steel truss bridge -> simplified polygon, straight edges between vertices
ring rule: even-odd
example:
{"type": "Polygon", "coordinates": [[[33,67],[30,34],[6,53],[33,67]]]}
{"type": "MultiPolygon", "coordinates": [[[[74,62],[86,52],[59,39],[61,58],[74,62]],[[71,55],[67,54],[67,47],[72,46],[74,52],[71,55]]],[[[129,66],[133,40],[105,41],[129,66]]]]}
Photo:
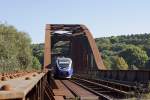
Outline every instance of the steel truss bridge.
{"type": "Polygon", "coordinates": [[[142,98],[142,95],[150,92],[149,88],[150,72],[149,70],[108,70],[104,65],[102,60],[101,55],[97,47],[94,39],[91,33],[88,28],[84,25],[76,24],[47,24],[45,30],[45,38],[44,59],[44,63],[43,70],[41,71],[16,72],[12,73],[1,73],[0,76],[1,81],[0,82],[0,99],[7,100],[9,99],[14,100],[115,100],[117,99],[122,100],[126,99],[130,100],[132,98],[142,98]],[[72,58],[73,62],[74,75],[71,79],[67,80],[62,80],[54,79],[52,72],[53,66],[52,62],[53,58],[59,56],[66,56],[72,58]],[[63,51],[59,50],[56,52],[57,48],[60,48],[63,47],[63,51]]]}

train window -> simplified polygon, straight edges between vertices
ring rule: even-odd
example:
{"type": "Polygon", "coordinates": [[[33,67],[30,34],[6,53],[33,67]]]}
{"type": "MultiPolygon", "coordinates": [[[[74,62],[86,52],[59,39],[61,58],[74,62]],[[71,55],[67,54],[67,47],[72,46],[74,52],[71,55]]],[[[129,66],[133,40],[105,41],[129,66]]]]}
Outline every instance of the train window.
{"type": "Polygon", "coordinates": [[[63,68],[64,68],[68,67],[70,62],[66,60],[65,62],[65,60],[61,60],[60,62],[59,60],[59,66],[63,68]]]}
{"type": "Polygon", "coordinates": [[[69,67],[69,64],[66,63],[65,65],[65,63],[63,64],[64,63],[58,65],[62,68],[66,68],[69,67]]]}

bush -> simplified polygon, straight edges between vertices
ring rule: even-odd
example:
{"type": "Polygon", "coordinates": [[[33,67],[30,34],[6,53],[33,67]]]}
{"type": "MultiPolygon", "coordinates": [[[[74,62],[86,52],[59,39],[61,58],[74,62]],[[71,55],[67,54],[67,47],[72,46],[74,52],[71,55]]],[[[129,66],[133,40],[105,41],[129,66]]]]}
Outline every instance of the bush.
{"type": "Polygon", "coordinates": [[[122,70],[128,70],[128,65],[124,59],[125,58],[120,57],[116,57],[115,61],[115,65],[117,69],[122,70]]]}
{"type": "Polygon", "coordinates": [[[28,34],[24,32],[20,32],[15,28],[13,26],[4,24],[0,24],[0,71],[6,71],[21,70],[28,69],[26,68],[31,67],[32,63],[32,54],[30,46],[31,40],[28,34]]]}
{"type": "Polygon", "coordinates": [[[33,57],[32,60],[32,67],[37,70],[40,70],[41,69],[41,65],[38,59],[36,58],[38,57],[33,57]]]}

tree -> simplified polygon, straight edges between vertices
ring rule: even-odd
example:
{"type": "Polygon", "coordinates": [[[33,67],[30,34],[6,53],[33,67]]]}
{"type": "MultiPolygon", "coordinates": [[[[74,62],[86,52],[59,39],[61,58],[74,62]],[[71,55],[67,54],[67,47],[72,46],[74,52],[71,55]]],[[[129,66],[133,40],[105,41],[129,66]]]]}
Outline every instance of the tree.
{"type": "Polygon", "coordinates": [[[41,44],[33,44],[31,45],[32,51],[34,57],[38,57],[37,58],[41,64],[42,66],[44,62],[44,44],[40,43],[41,44]]]}
{"type": "Polygon", "coordinates": [[[6,71],[21,70],[28,69],[26,68],[31,67],[32,63],[32,55],[30,46],[31,40],[28,34],[27,33],[18,31],[16,28],[10,25],[4,24],[0,24],[0,70],[2,71],[6,71]]]}
{"type": "Polygon", "coordinates": [[[124,59],[123,57],[117,57],[115,62],[116,66],[119,70],[128,70],[128,65],[124,59]]]}
{"type": "Polygon", "coordinates": [[[99,50],[110,50],[111,49],[111,45],[112,45],[109,39],[107,38],[102,38],[100,39],[96,39],[96,43],[98,47],[99,50]]]}
{"type": "Polygon", "coordinates": [[[41,69],[41,65],[38,59],[36,58],[38,57],[33,57],[32,60],[32,67],[37,70],[40,70],[41,69]]]}
{"type": "Polygon", "coordinates": [[[109,38],[111,43],[114,44],[114,43],[118,43],[119,40],[118,37],[112,36],[109,38]]]}
{"type": "Polygon", "coordinates": [[[130,67],[130,69],[132,69],[131,66],[136,66],[138,68],[144,68],[146,61],[147,63],[148,57],[145,51],[138,47],[133,45],[129,45],[125,48],[126,49],[121,52],[120,53],[119,55],[123,57],[127,62],[130,67]]]}
{"type": "Polygon", "coordinates": [[[105,55],[102,56],[104,64],[105,65],[107,69],[111,69],[112,63],[109,56],[105,55]]]}

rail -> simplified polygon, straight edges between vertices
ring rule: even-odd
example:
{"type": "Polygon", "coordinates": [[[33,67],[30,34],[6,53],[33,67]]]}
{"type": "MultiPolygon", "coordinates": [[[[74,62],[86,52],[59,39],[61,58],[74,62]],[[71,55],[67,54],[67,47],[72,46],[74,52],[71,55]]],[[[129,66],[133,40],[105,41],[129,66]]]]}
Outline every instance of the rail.
{"type": "MultiPolygon", "coordinates": [[[[82,87],[88,90],[89,91],[90,91],[99,96],[99,99],[105,100],[120,99],[125,99],[130,98],[134,96],[134,92],[133,90],[121,88],[122,87],[121,84],[116,87],[113,87],[115,86],[114,84],[110,85],[109,86],[109,82],[106,83],[105,81],[105,84],[102,84],[101,81],[99,81],[91,79],[92,80],[88,79],[79,77],[77,78],[78,77],[73,77],[72,82],[73,82],[82,87]],[[117,87],[120,87],[119,90],[117,87]]],[[[126,85],[126,86],[123,87],[130,88],[132,87],[126,85]]]]}

